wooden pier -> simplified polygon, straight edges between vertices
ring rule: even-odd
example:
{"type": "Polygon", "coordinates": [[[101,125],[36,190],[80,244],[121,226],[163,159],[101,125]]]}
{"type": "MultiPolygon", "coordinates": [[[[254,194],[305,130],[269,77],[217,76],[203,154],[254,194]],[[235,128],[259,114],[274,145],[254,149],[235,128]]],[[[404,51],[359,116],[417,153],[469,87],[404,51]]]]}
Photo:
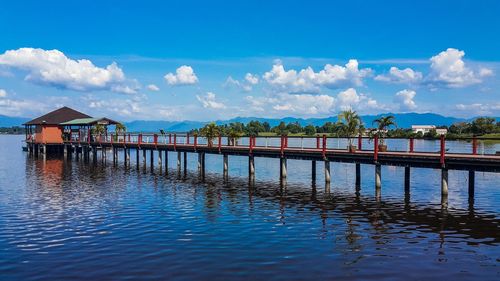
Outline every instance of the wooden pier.
{"type": "Polygon", "coordinates": [[[254,157],[280,158],[280,182],[286,182],[287,174],[287,159],[311,161],[311,181],[316,182],[316,174],[317,162],[323,162],[325,171],[324,178],[325,184],[329,185],[332,176],[329,162],[355,163],[356,186],[359,187],[361,182],[361,164],[370,164],[374,166],[375,186],[376,194],[380,194],[382,178],[381,165],[400,166],[405,167],[404,178],[405,189],[410,189],[411,167],[441,169],[441,192],[443,200],[447,201],[448,189],[448,170],[467,170],[469,175],[469,196],[474,197],[474,180],[476,171],[495,172],[500,172],[500,156],[497,152],[493,154],[477,154],[477,139],[471,139],[472,147],[470,153],[449,153],[446,149],[446,140],[441,137],[438,151],[414,151],[414,139],[408,139],[408,151],[379,151],[377,137],[373,141],[373,147],[367,149],[362,147],[364,137],[358,136],[357,141],[357,151],[328,147],[328,140],[335,139],[327,136],[309,137],[301,137],[299,146],[289,146],[289,137],[283,136],[279,138],[279,146],[269,144],[267,137],[248,137],[248,144],[240,145],[234,145],[225,137],[220,136],[214,139],[212,146],[198,141],[201,139],[195,136],[172,134],[159,135],[155,134],[88,135],[83,138],[80,134],[73,136],[62,144],[41,144],[27,141],[29,153],[37,156],[41,153],[44,157],[49,151],[61,152],[67,157],[83,158],[86,162],[92,160],[97,163],[99,157],[104,161],[109,157],[107,152],[111,152],[111,157],[114,164],[118,163],[118,154],[123,152],[123,164],[130,167],[131,150],[135,151],[135,161],[138,169],[141,165],[147,167],[146,156],[149,151],[151,170],[156,164],[168,171],[168,152],[177,152],[177,169],[187,171],[187,153],[198,154],[198,171],[203,179],[205,175],[205,154],[212,154],[221,155],[223,159],[223,164],[221,168],[224,178],[228,177],[229,170],[228,155],[248,156],[248,172],[249,178],[254,178],[256,169],[254,157]],[[316,145],[304,145],[304,139],[316,145]],[[226,144],[222,143],[224,139],[228,140],[226,144]]]}

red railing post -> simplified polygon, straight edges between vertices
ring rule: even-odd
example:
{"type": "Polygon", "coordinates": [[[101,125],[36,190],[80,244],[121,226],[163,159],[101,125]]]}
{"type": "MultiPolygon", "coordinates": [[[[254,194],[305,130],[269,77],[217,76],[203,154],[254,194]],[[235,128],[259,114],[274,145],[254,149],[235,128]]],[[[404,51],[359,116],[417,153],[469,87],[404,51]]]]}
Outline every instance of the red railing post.
{"type": "Polygon", "coordinates": [[[379,143],[378,137],[379,136],[375,135],[374,140],[374,161],[377,162],[378,160],[378,141],[379,143]]]}
{"type": "Polygon", "coordinates": [[[446,136],[442,135],[440,137],[440,161],[441,165],[445,166],[445,137],[446,136]]]}
{"type": "Polygon", "coordinates": [[[172,142],[172,136],[173,135],[169,134],[169,138],[168,143],[171,144],[172,142]]]}
{"type": "Polygon", "coordinates": [[[358,149],[361,150],[362,150],[362,137],[360,133],[358,136],[358,149]]]}
{"type": "Polygon", "coordinates": [[[190,144],[190,137],[189,133],[187,133],[186,138],[186,144],[190,144]]]}
{"type": "Polygon", "coordinates": [[[414,152],[414,140],[415,139],[411,138],[409,140],[409,152],[412,153],[414,152]]]}
{"type": "Polygon", "coordinates": [[[472,143],[472,154],[475,155],[477,154],[477,140],[476,136],[473,136],[472,143]]]}
{"type": "Polygon", "coordinates": [[[253,144],[254,146],[253,142],[253,138],[255,137],[251,136],[249,138],[249,154],[252,155],[253,149],[253,144]]]}
{"type": "Polygon", "coordinates": [[[139,134],[138,137],[138,145],[140,146],[142,142],[142,134],[139,134]]]}
{"type": "Polygon", "coordinates": [[[174,150],[176,150],[176,143],[177,145],[176,141],[177,137],[176,139],[176,134],[174,134],[174,150]]]}
{"type": "Polygon", "coordinates": [[[156,134],[154,134],[154,143],[155,147],[157,147],[158,139],[158,135],[156,134]]]}
{"type": "Polygon", "coordinates": [[[280,142],[280,151],[282,158],[284,154],[284,137],[282,134],[280,142]]]}
{"type": "Polygon", "coordinates": [[[288,135],[286,135],[285,138],[285,148],[288,148],[288,135]]]}
{"type": "Polygon", "coordinates": [[[195,133],[194,138],[194,150],[196,150],[197,146],[197,136],[195,133]]]}
{"type": "Polygon", "coordinates": [[[320,147],[320,137],[318,136],[316,136],[316,148],[319,149],[320,147]]]}
{"type": "Polygon", "coordinates": [[[129,132],[128,137],[128,143],[132,142],[131,141],[131,135],[129,132]]]}
{"type": "Polygon", "coordinates": [[[326,158],[326,152],[327,140],[326,135],[323,135],[322,151],[322,154],[323,158],[326,158]]]}
{"type": "Polygon", "coordinates": [[[88,128],[87,139],[87,140],[90,145],[91,139],[91,132],[90,128],[88,128]]]}
{"type": "Polygon", "coordinates": [[[220,154],[221,151],[221,134],[219,134],[218,137],[218,150],[220,154]]]}

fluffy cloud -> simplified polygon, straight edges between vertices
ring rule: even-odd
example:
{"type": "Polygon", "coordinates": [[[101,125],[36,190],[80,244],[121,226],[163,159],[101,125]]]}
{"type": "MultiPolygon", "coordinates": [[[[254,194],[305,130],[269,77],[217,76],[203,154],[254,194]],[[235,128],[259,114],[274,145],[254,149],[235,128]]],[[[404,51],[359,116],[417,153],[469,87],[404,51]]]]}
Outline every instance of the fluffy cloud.
{"type": "Polygon", "coordinates": [[[0,64],[28,72],[25,80],[40,84],[50,85],[61,88],[79,91],[106,90],[129,94],[136,93],[136,89],[129,85],[123,72],[114,62],[104,68],[97,67],[89,60],[84,59],[76,60],[68,58],[65,54],[58,50],[48,50],[29,48],[21,48],[16,50],[10,50],[0,55],[0,64]]]}
{"type": "Polygon", "coordinates": [[[344,66],[326,64],[324,68],[318,72],[314,72],[312,68],[308,67],[299,71],[293,70],[285,70],[284,66],[279,62],[273,65],[272,69],[263,75],[264,80],[281,91],[294,93],[305,92],[317,92],[321,86],[329,88],[336,88],[344,86],[360,86],[364,77],[370,75],[371,71],[370,69],[359,69],[357,60],[352,59],[344,66]]]}
{"type": "Polygon", "coordinates": [[[167,82],[168,84],[172,86],[183,85],[192,85],[197,83],[198,79],[192,67],[187,65],[183,65],[176,69],[176,73],[169,73],[164,76],[164,78],[167,82]]]}
{"type": "Polygon", "coordinates": [[[250,74],[252,73],[248,73],[245,75],[245,79],[250,85],[254,85],[258,84],[259,80],[258,76],[256,75],[250,74]]]}
{"type": "Polygon", "coordinates": [[[244,78],[244,80],[240,81],[235,79],[230,76],[228,77],[223,85],[223,86],[227,88],[234,87],[238,89],[240,89],[245,92],[250,92],[253,88],[254,85],[258,84],[259,80],[258,76],[254,75],[250,73],[247,73],[244,78]]]}
{"type": "Polygon", "coordinates": [[[361,93],[357,93],[355,89],[351,88],[340,92],[335,96],[323,94],[301,94],[279,93],[269,97],[262,97],[246,96],[247,106],[242,112],[250,115],[264,112],[268,115],[279,116],[290,116],[290,115],[303,117],[330,116],[341,110],[351,108],[362,111],[368,111],[380,109],[386,109],[386,107],[377,103],[377,101],[361,93]]]}
{"type": "Polygon", "coordinates": [[[0,89],[0,98],[4,98],[7,97],[7,93],[4,89],[0,89]]]}
{"type": "Polygon", "coordinates": [[[496,115],[500,115],[500,102],[493,102],[495,103],[485,104],[481,103],[467,104],[457,104],[455,107],[456,110],[461,111],[465,113],[467,113],[467,115],[496,115]]]}
{"type": "Polygon", "coordinates": [[[160,90],[159,87],[154,84],[149,84],[147,87],[148,90],[153,91],[158,91],[160,90]]]}
{"type": "Polygon", "coordinates": [[[216,96],[214,93],[210,92],[209,92],[204,96],[202,96],[196,95],[196,97],[201,104],[202,104],[204,108],[213,109],[223,109],[227,107],[222,103],[217,101],[216,100],[216,96]]]}
{"type": "Polygon", "coordinates": [[[466,52],[452,48],[448,48],[448,49],[431,58],[431,72],[428,78],[430,83],[441,85],[451,88],[457,88],[479,83],[483,80],[480,78],[492,75],[492,70],[483,67],[478,73],[474,71],[465,65],[463,58],[466,52]]]}
{"type": "Polygon", "coordinates": [[[398,104],[400,110],[403,111],[410,111],[414,110],[418,107],[417,106],[414,100],[413,100],[416,95],[415,91],[405,89],[401,91],[397,92],[394,98],[395,103],[398,104]]]}
{"type": "Polygon", "coordinates": [[[377,75],[374,80],[380,81],[394,83],[415,84],[421,81],[423,77],[422,73],[414,70],[410,68],[400,69],[396,67],[391,67],[389,73],[385,75],[377,75]]]}
{"type": "Polygon", "coordinates": [[[376,109],[382,109],[385,107],[378,104],[378,102],[362,93],[358,94],[354,88],[350,88],[340,92],[337,96],[338,103],[338,107],[340,110],[344,110],[352,108],[363,111],[363,110],[376,109]]]}

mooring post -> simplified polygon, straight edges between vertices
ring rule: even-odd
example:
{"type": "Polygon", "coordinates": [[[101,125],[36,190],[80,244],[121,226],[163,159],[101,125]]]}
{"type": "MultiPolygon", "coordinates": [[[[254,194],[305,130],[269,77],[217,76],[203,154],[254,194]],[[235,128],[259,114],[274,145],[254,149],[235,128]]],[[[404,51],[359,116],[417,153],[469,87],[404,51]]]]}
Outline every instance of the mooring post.
{"type": "Polygon", "coordinates": [[[356,163],[355,166],[355,187],[359,189],[361,185],[361,174],[360,163],[356,163]]]}
{"type": "Polygon", "coordinates": [[[469,170],[469,177],[468,188],[468,192],[469,198],[473,198],[474,197],[475,187],[475,171],[473,170],[469,170]]]}
{"type": "Polygon", "coordinates": [[[198,172],[201,176],[202,159],[202,155],[201,157],[202,152],[199,152],[198,155],[198,162],[197,164],[198,172]]]}
{"type": "Polygon", "coordinates": [[[381,166],[380,164],[376,164],[375,167],[375,182],[376,190],[380,190],[381,188],[381,166]]]}
{"type": "Polygon", "coordinates": [[[224,178],[227,178],[228,176],[228,156],[229,155],[225,154],[223,156],[223,174],[224,178]]]}
{"type": "Polygon", "coordinates": [[[324,161],[325,169],[324,167],[325,177],[325,183],[328,184],[331,182],[330,164],[330,161],[326,160],[324,161]]]}
{"type": "Polygon", "coordinates": [[[404,185],[405,191],[409,191],[410,189],[410,166],[405,166],[404,169],[404,185]]]}
{"type": "Polygon", "coordinates": [[[253,177],[255,174],[255,169],[254,156],[252,155],[250,156],[249,157],[249,177],[253,177]]]}
{"type": "Polygon", "coordinates": [[[287,159],[283,157],[281,158],[280,159],[280,181],[285,181],[287,177],[287,159]]]}
{"type": "Polygon", "coordinates": [[[311,162],[311,179],[313,184],[316,183],[316,161],[314,160],[312,161],[311,162]]]}

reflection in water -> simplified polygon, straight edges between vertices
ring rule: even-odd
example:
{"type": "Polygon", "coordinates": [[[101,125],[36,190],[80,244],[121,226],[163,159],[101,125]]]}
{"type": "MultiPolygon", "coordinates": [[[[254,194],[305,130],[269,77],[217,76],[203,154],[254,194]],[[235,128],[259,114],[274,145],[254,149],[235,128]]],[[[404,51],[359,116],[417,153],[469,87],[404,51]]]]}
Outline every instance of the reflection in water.
{"type": "Polygon", "coordinates": [[[463,208],[437,202],[416,200],[424,192],[419,188],[404,189],[402,185],[386,182],[382,186],[382,193],[377,195],[372,181],[365,184],[345,186],[334,181],[330,184],[304,184],[293,182],[265,181],[254,178],[236,177],[223,178],[221,174],[208,173],[203,181],[195,168],[185,175],[173,169],[167,174],[156,167],[153,172],[133,165],[104,165],[99,161],[96,165],[58,159],[34,160],[20,153],[11,162],[0,162],[0,255],[0,264],[1,280],[70,279],[74,280],[133,279],[161,280],[166,279],[258,279],[394,279],[400,276],[415,280],[440,278],[493,280],[498,276],[499,212],[481,209],[482,198],[470,199],[463,208]],[[393,196],[395,188],[401,192],[393,196]]]}

